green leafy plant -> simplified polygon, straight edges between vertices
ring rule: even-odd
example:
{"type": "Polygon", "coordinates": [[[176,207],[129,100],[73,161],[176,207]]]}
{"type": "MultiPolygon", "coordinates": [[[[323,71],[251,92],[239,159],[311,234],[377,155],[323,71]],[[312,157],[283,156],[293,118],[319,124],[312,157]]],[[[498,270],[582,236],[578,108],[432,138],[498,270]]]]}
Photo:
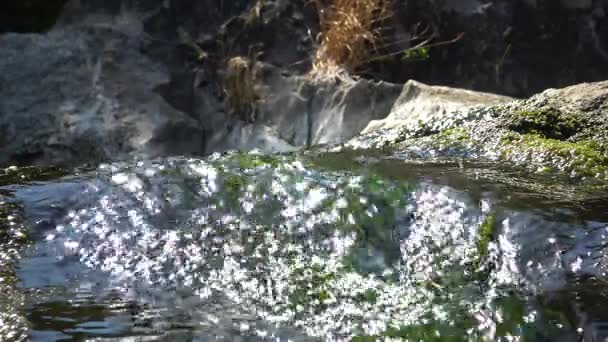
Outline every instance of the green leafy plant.
{"type": "Polygon", "coordinates": [[[427,47],[420,47],[422,48],[410,49],[405,51],[404,54],[404,59],[411,60],[425,60],[430,58],[430,49],[427,47]]]}

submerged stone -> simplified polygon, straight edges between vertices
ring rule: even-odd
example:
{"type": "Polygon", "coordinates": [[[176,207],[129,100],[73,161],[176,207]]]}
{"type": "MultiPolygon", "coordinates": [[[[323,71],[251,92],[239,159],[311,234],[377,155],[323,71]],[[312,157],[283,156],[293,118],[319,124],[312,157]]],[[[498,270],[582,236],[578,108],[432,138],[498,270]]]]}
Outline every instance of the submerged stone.
{"type": "MultiPolygon", "coordinates": [[[[578,201],[564,196],[569,191],[524,190],[515,182],[486,178],[472,167],[443,164],[409,164],[355,151],[341,154],[270,155],[237,153],[215,154],[203,160],[181,158],[110,164],[70,177],[1,187],[13,201],[23,202],[23,215],[36,223],[29,229],[32,245],[22,252],[18,264],[5,264],[24,289],[25,313],[15,317],[30,320],[31,336],[42,338],[55,331],[71,338],[78,331],[92,337],[118,338],[132,335],[177,334],[194,337],[315,339],[319,338],[370,339],[394,338],[455,340],[494,339],[510,336],[558,336],[554,326],[564,318],[546,310],[550,306],[536,300],[568,285],[569,274],[601,276],[604,268],[592,266],[596,261],[608,265],[602,247],[588,255],[579,253],[595,238],[582,233],[601,234],[606,213],[597,208],[584,216],[578,201]],[[569,234],[581,235],[572,241],[569,234]]],[[[441,133],[444,139],[465,142],[471,138],[463,130],[453,129],[441,133]]],[[[21,294],[12,281],[7,288],[21,294]]],[[[565,295],[563,300],[569,303],[578,301],[565,295]]]]}

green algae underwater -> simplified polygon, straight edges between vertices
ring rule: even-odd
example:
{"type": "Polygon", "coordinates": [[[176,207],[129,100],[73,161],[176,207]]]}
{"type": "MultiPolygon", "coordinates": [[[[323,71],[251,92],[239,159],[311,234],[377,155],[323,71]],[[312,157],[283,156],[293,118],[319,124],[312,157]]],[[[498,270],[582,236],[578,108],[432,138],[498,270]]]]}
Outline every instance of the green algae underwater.
{"type": "Polygon", "coordinates": [[[13,168],[0,172],[0,252],[1,258],[0,339],[58,341],[132,338],[140,341],[209,340],[339,340],[482,341],[505,340],[540,341],[571,340],[588,333],[601,334],[608,297],[606,277],[607,188],[598,182],[579,183],[493,163],[454,158],[423,161],[404,160],[384,151],[363,151],[269,155],[258,153],[216,154],[204,159],[175,158],[107,164],[93,170],[13,168]]]}

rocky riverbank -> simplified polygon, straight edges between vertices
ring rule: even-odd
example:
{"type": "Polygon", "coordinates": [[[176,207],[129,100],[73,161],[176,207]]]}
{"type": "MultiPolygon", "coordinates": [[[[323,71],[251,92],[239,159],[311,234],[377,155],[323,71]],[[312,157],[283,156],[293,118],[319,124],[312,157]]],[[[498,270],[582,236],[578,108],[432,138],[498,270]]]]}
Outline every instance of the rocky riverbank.
{"type": "Polygon", "coordinates": [[[374,2],[395,5],[384,27],[400,53],[367,63],[364,69],[314,69],[311,62],[318,48],[321,18],[308,1],[268,0],[215,1],[35,0],[0,4],[0,46],[0,341],[100,340],[175,341],[186,340],[438,340],[594,341],[608,336],[608,279],[608,80],[605,50],[607,1],[553,0],[490,1],[480,0],[374,2]],[[432,45],[410,50],[419,29],[431,35],[432,45]]]}
{"type": "MultiPolygon", "coordinates": [[[[381,79],[400,80],[382,73],[373,78],[344,75],[321,78],[306,74],[314,48],[312,37],[318,30],[313,9],[297,2],[273,1],[263,3],[242,1],[220,7],[209,0],[193,6],[166,2],[162,4],[133,4],[121,1],[80,3],[72,0],[65,5],[51,30],[44,33],[7,33],[0,36],[0,82],[3,97],[0,109],[0,165],[77,165],[137,157],[148,158],[171,155],[201,155],[235,149],[286,152],[326,144],[339,144],[354,138],[347,146],[387,146],[413,157],[462,156],[484,157],[525,165],[539,172],[559,171],[574,177],[605,178],[606,154],[606,83],[591,83],[545,92],[520,102],[506,96],[414,82],[390,83],[381,79]],[[235,85],[245,84],[252,89],[228,89],[226,79],[237,76],[235,85]],[[229,106],[238,97],[237,111],[229,106]],[[229,64],[243,68],[230,72],[229,64]]],[[[551,7],[542,1],[528,2],[517,9],[491,2],[462,1],[458,4],[439,8],[427,13],[452,13],[458,22],[465,17],[485,21],[501,13],[560,13],[563,18],[584,17],[596,24],[588,39],[603,37],[603,1],[590,2],[582,7],[565,2],[551,7]]],[[[468,40],[451,44],[447,50],[433,49],[430,57],[440,68],[435,56],[468,46],[468,40]]],[[[471,83],[473,89],[488,89],[508,94],[525,94],[538,86],[515,91],[471,83]]],[[[547,86],[591,79],[583,75],[563,82],[547,82],[547,86]]],[[[394,34],[416,20],[411,18],[394,27],[394,34]]],[[[603,46],[596,44],[597,55],[585,54],[586,58],[602,57],[603,46]]],[[[424,8],[407,3],[411,16],[424,8]]],[[[526,68],[502,76],[513,79],[526,68]]],[[[505,53],[504,68],[514,61],[505,53]]],[[[466,85],[466,75],[460,75],[459,85],[466,85]]],[[[524,27],[512,27],[514,34],[524,27]]],[[[480,77],[487,77],[486,71],[479,71],[480,77]]],[[[605,74],[598,68],[595,77],[605,74]]],[[[455,69],[468,68],[457,63],[455,69]]],[[[396,68],[387,60],[386,67],[396,68]]]]}
{"type": "Polygon", "coordinates": [[[519,100],[492,106],[481,106],[451,111],[438,116],[424,116],[390,129],[379,129],[357,137],[341,146],[356,149],[380,148],[392,151],[404,157],[416,159],[457,158],[488,159],[522,166],[534,172],[552,174],[556,172],[568,175],[573,178],[585,178],[608,179],[608,82],[597,82],[577,85],[561,89],[551,89],[525,100],[519,100]]]}

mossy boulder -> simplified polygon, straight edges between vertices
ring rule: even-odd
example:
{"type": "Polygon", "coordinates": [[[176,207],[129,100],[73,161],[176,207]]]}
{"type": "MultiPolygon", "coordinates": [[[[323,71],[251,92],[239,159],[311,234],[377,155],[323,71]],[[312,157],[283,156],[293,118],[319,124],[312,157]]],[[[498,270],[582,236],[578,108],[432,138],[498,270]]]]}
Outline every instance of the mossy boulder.
{"type": "Polygon", "coordinates": [[[544,172],[551,170],[559,170],[573,177],[590,177],[604,179],[608,178],[608,98],[608,82],[583,84],[561,89],[550,89],[527,100],[513,103],[501,108],[500,113],[492,125],[486,125],[486,132],[494,132],[499,140],[498,144],[493,144],[501,160],[512,161],[529,166],[537,171],[544,172]]]}
{"type": "Polygon", "coordinates": [[[480,158],[525,168],[531,171],[546,174],[564,175],[571,178],[593,178],[608,181],[608,81],[594,83],[587,83],[560,89],[551,89],[525,100],[519,100],[504,104],[453,111],[427,121],[421,121],[417,125],[373,132],[356,138],[343,145],[349,148],[382,148],[406,158],[480,158]]]}
{"type": "Polygon", "coordinates": [[[507,125],[509,129],[522,134],[539,134],[548,138],[561,140],[569,138],[582,128],[586,121],[585,115],[580,113],[564,112],[552,107],[543,107],[543,108],[527,110],[525,109],[515,111],[506,116],[508,120],[507,125]]]}
{"type": "Polygon", "coordinates": [[[521,158],[530,159],[531,165],[539,165],[536,169],[540,172],[548,172],[553,168],[567,171],[570,175],[575,176],[605,178],[608,176],[608,157],[605,145],[592,141],[585,141],[571,142],[548,138],[538,134],[524,134],[515,136],[503,136],[502,144],[503,146],[501,158],[509,160],[516,158],[521,158]]]}

